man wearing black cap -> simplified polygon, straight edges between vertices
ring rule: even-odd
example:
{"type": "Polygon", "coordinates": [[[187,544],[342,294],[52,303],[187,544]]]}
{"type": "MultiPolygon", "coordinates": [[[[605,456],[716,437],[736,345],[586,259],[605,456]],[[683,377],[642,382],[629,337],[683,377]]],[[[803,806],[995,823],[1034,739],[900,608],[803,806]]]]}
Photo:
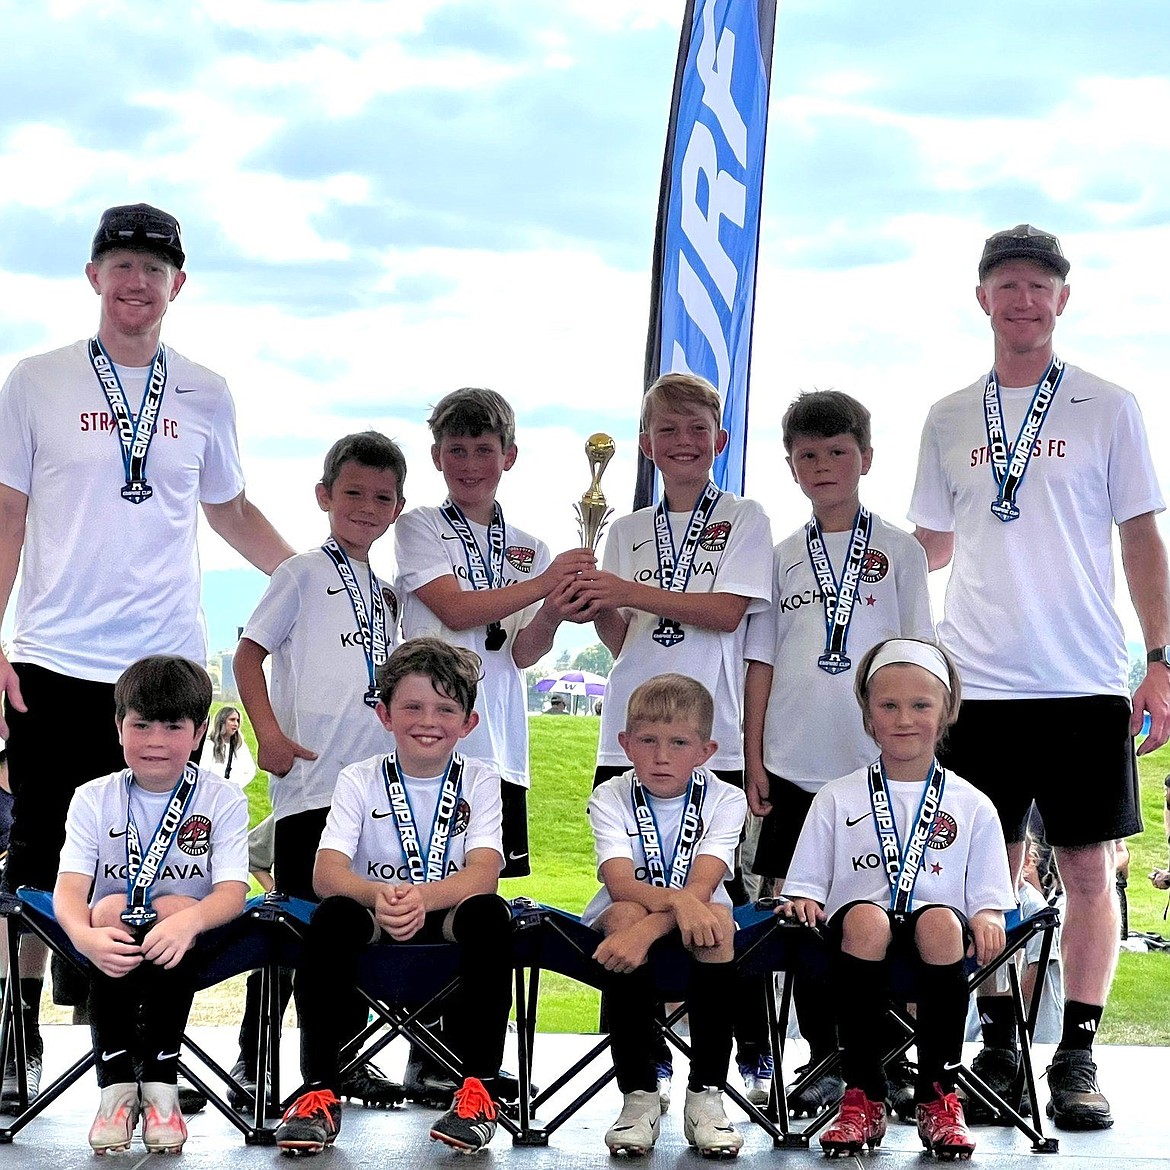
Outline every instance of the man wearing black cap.
{"type": "MultiPolygon", "coordinates": [[[[69,801],[77,785],[124,766],[114,721],[114,682],[126,667],[145,654],[170,653],[206,661],[196,530],[200,505],[215,532],[267,574],[293,552],[244,494],[231,396],[222,378],[159,343],[162,319],[186,280],[179,223],[174,217],[146,204],[111,207],[101,217],[85,273],[101,304],[96,337],[19,362],[0,391],[0,616],[11,595],[19,563],[23,569],[9,659],[0,652],[0,694],[7,696],[0,734],[7,737],[14,808],[5,886],[53,888],[69,801]]],[[[29,1033],[31,1089],[39,1079],[41,1044],[37,1016],[46,952],[35,936],[26,936],[21,948],[20,983],[29,1033]]],[[[11,1106],[14,1084],[6,1079],[3,1106],[11,1106]]]]}
{"type": "MultiPolygon", "coordinates": [[[[1017,874],[1029,806],[1034,799],[1056,854],[1067,897],[1062,943],[1066,984],[1063,1035],[1048,1073],[1050,1116],[1064,1129],[1098,1129],[1113,1124],[1109,1104],[1098,1088],[1091,1046],[1113,976],[1119,931],[1112,842],[1141,830],[1133,740],[1148,710],[1152,721],[1141,754],[1162,746],[1170,733],[1170,612],[1166,552],[1154,519],[1164,508],[1139,407],[1131,394],[1055,357],[1051,335],[1069,299],[1068,262],[1053,235],[1024,224],[989,237],[979,264],[978,302],[991,321],[995,365],[986,377],[935,404],[924,427],[910,516],[933,569],[952,564],[939,636],[960,664],[964,695],[960,716],[940,754],[943,763],[987,792],[996,803],[1017,874]],[[1119,529],[1123,570],[1149,652],[1149,672],[1129,704],[1126,638],[1114,604],[1112,541],[1114,524],[1119,529]]],[[[997,1089],[1012,1085],[1019,1063],[1004,1000],[980,996],[985,1043],[975,1067],[997,1089]]]]}

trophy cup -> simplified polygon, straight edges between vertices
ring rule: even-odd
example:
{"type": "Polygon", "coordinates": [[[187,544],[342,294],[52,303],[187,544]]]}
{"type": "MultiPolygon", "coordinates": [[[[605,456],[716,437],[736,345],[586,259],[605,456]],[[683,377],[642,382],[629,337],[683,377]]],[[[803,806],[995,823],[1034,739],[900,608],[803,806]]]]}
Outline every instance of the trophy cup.
{"type": "Polygon", "coordinates": [[[603,433],[595,433],[586,440],[585,449],[592,475],[592,482],[576,506],[578,525],[583,547],[596,550],[598,540],[605,523],[612,512],[600,487],[600,480],[605,468],[614,455],[615,445],[611,436],[603,433]]]}

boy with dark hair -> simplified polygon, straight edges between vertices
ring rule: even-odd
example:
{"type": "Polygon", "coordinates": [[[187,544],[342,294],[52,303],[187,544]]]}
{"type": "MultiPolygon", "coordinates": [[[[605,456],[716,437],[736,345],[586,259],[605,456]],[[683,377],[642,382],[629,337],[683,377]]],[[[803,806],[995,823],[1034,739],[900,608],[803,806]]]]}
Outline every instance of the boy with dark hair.
{"type": "Polygon", "coordinates": [[[314,884],[322,900],[310,919],[297,979],[302,992],[300,1007],[306,1090],[286,1112],[276,1133],[277,1146],[286,1151],[315,1154],[334,1141],[340,1128],[339,1051],[349,1037],[334,1009],[338,993],[354,986],[360,954],[371,943],[388,946],[447,941],[459,944],[461,982],[447,1009],[446,1040],[461,1062],[464,1079],[449,1110],[432,1126],[431,1137],[468,1152],[483,1148],[495,1133],[497,1108],[491,1093],[502,1057],[511,1002],[511,909],[496,893],[503,860],[499,774],[485,762],[461,756],[454,748],[474,727],[480,665],[477,655],[432,637],[403,642],[379,671],[378,718],[397,743],[394,751],[350,766],[340,773],[315,865],[314,884]]]}
{"type": "Polygon", "coordinates": [[[149,1152],[179,1153],[187,1135],[177,1095],[177,1056],[194,992],[189,954],[198,937],[240,915],[248,889],[247,802],[238,785],[191,765],[190,756],[205,732],[213,687],[205,671],[183,657],[159,655],[138,660],[121,675],[115,687],[116,720],[127,768],[79,787],[71,801],[53,901],[57,919],[75,947],[93,963],[89,1008],[101,1104],[88,1138],[96,1154],[128,1149],[140,1114],[143,1118],[142,1141],[149,1152]]]}
{"type": "MultiPolygon", "coordinates": [[[[377,714],[376,672],[397,643],[398,599],[390,586],[376,576],[369,562],[371,546],[393,525],[403,507],[405,461],[398,444],[376,431],[345,435],[325,455],[322,477],[315,490],[317,505],[329,517],[329,537],[321,546],[288,559],[278,568],[245,628],[232,664],[240,695],[256,735],[259,765],[268,771],[274,819],[274,876],[277,889],[286,896],[315,900],[312,877],[314,861],[338,773],[345,766],[381,752],[386,738],[377,714]],[[264,660],[272,654],[271,684],[264,674],[264,660]]],[[[354,1072],[341,1089],[368,1104],[391,1105],[401,1100],[401,1091],[370,1064],[354,1072]]],[[[255,1091],[258,1012],[254,999],[241,1027],[239,1058],[232,1073],[249,1092],[255,1091]]],[[[356,1035],[369,1018],[365,1005],[356,996],[342,1013],[356,1035]]],[[[259,997],[259,981],[254,977],[249,986],[250,997],[259,997]]],[[[248,1098],[233,1093],[233,1104],[245,1106],[248,1098]]]]}
{"type": "MultiPolygon", "coordinates": [[[[629,764],[620,742],[628,699],[639,683],[664,672],[687,674],[706,686],[716,699],[713,737],[718,747],[708,766],[724,780],[743,788],[743,651],[747,613],[765,609],[770,598],[770,523],[760,504],[717,489],[709,477],[715,458],[729,438],[721,426],[721,402],[716,389],[702,377],[678,372],[663,375],[645,392],[639,446],[662,475],[662,498],[657,506],[644,508],[616,520],[605,541],[604,571],[584,574],[577,596],[587,604],[582,616],[594,619],[598,634],[615,657],[602,710],[594,785],[623,772],[629,764]]],[[[737,1061],[751,1100],[766,1103],[772,1076],[762,993],[757,1006],[740,997],[755,1016],[737,1021],[737,1061]]],[[[669,1101],[669,1053],[663,1052],[663,1100],[669,1101]]]]}
{"type": "MultiPolygon", "coordinates": [[[[859,502],[859,483],[873,459],[869,410],[840,390],[801,393],[789,406],[783,418],[783,440],[792,477],[812,504],[812,519],[774,547],[772,607],[750,618],[747,640],[744,730],[748,807],[763,819],[752,869],[764,879],[784,879],[813,796],[826,782],[866,764],[875,753],[853,696],[853,662],[884,637],[905,636],[933,639],[925,556],[914,537],[875,516],[859,502]]],[[[822,983],[797,976],[794,991],[801,1032],[810,1045],[810,1064],[815,1064],[838,1047],[833,1001],[822,983]]],[[[816,1115],[844,1090],[840,1077],[827,1073],[789,1100],[795,1116],[816,1115]]],[[[908,1068],[894,1068],[894,1108],[912,1112],[913,1099],[908,1068]]]]}
{"type": "Polygon", "coordinates": [[[731,874],[746,812],[745,796],[704,767],[718,748],[711,735],[715,704],[709,691],[695,679],[668,673],[643,682],[631,695],[620,742],[634,768],[597,786],[587,808],[594,834],[602,888],[586,908],[581,920],[607,935],[592,957],[617,977],[608,989],[609,1029],[623,1110],[604,1138],[612,1153],[646,1155],[654,1147],[662,1112],[656,1072],[655,996],[646,961],[652,944],[677,929],[693,959],[688,1007],[692,1052],[684,1118],[685,1139],[705,1155],[735,1155],[744,1141],[725,1116],[721,1094],[731,1055],[733,1006],[736,995],[733,966],[734,923],[725,881],[731,874]],[[700,826],[692,841],[685,839],[689,823],[700,826]]]}
{"type": "Polygon", "coordinates": [[[443,397],[427,420],[433,439],[431,455],[447,486],[448,498],[438,507],[420,507],[404,514],[396,528],[397,584],[403,603],[403,637],[432,635],[474,651],[484,663],[477,704],[478,722],[464,746],[464,754],[486,760],[503,778],[504,878],[529,874],[526,793],[529,783],[527,700],[523,669],[533,665],[551,648],[556,629],[563,620],[578,620],[571,592],[579,573],[595,566],[591,549],[570,549],[551,560],[546,544],[506,521],[496,497],[502,475],[517,459],[514,411],[504,398],[490,388],[464,387],[443,397]]]}

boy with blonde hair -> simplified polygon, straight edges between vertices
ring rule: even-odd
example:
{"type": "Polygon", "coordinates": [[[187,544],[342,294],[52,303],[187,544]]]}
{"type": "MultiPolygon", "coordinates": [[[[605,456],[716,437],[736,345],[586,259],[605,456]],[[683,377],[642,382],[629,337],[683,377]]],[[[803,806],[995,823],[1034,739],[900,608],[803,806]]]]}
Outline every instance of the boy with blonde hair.
{"type": "MultiPolygon", "coordinates": [[[[742,733],[745,615],[766,609],[771,597],[771,534],[769,520],[759,503],[718,490],[709,477],[714,460],[729,440],[721,425],[721,403],[715,387],[697,375],[676,372],[663,375],[647,390],[643,402],[639,447],[662,475],[662,497],[659,503],[617,519],[605,540],[604,571],[583,574],[577,597],[586,604],[581,616],[593,619],[599,636],[615,656],[601,717],[595,785],[625,770],[628,765],[620,740],[628,699],[639,683],[664,672],[686,674],[706,686],[715,699],[715,719],[712,736],[718,747],[708,764],[722,779],[742,789],[744,762],[742,733]]],[[[751,1014],[737,1023],[737,1059],[750,1099],[759,1105],[767,1101],[772,1073],[762,996],[751,1014]]],[[[662,1079],[669,1077],[669,1060],[663,1059],[662,1079]]]]}
{"type": "Polygon", "coordinates": [[[584,911],[583,922],[601,930],[606,936],[592,957],[616,977],[608,991],[613,1057],[624,1109],[604,1138],[612,1153],[647,1154],[659,1134],[662,1109],[656,1073],[655,994],[646,960],[653,943],[677,930],[692,959],[688,1006],[692,1052],[684,1118],[684,1137],[704,1155],[736,1155],[743,1140],[725,1116],[721,1093],[731,1056],[734,990],[734,920],[725,881],[731,874],[746,811],[744,794],[705,768],[718,746],[711,738],[715,706],[710,692],[695,679],[666,673],[644,682],[631,694],[620,742],[633,768],[596,786],[588,805],[603,886],[584,911]]]}

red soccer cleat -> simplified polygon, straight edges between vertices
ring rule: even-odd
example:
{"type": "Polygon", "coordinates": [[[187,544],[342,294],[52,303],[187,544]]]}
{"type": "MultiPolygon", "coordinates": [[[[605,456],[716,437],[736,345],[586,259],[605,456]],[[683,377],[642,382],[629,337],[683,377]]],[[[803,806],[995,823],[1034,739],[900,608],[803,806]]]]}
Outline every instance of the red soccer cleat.
{"type": "Polygon", "coordinates": [[[937,1096],[936,1100],[917,1106],[916,1113],[918,1134],[926,1150],[942,1158],[969,1159],[976,1148],[976,1144],[967,1129],[962,1106],[954,1092],[944,1094],[937,1081],[934,1086],[937,1096]]]}
{"type": "Polygon", "coordinates": [[[880,1144],[887,1131],[885,1104],[881,1101],[871,1101],[860,1088],[846,1089],[838,1114],[821,1136],[820,1141],[824,1153],[831,1158],[842,1154],[853,1156],[861,1154],[863,1145],[871,1150],[880,1144]]]}

